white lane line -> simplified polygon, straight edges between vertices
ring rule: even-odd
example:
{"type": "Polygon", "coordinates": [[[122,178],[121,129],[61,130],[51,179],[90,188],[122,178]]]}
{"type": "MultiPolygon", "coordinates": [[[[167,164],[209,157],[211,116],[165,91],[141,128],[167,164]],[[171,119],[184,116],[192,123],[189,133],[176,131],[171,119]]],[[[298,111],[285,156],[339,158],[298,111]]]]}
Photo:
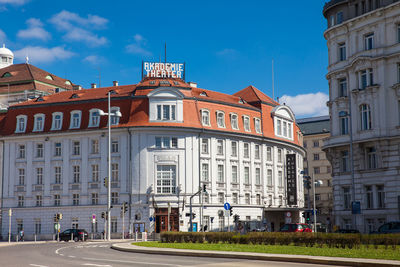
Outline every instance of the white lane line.
{"type": "Polygon", "coordinates": [[[182,265],[171,264],[163,263],[154,263],[144,262],[134,261],[116,260],[108,259],[90,258],[81,258],[84,260],[96,261],[113,262],[122,263],[139,264],[144,264],[147,266],[153,265],[160,266],[184,266],[182,265]]]}
{"type": "Polygon", "coordinates": [[[64,254],[59,254],[60,256],[64,256],[64,254]]]}
{"type": "Polygon", "coordinates": [[[33,264],[29,264],[30,266],[39,267],[49,267],[47,266],[41,265],[33,264]]]}
{"type": "Polygon", "coordinates": [[[89,263],[86,263],[81,265],[87,266],[91,266],[104,267],[113,267],[110,265],[101,265],[89,263]]]}
{"type": "Polygon", "coordinates": [[[76,256],[73,256],[71,255],[67,257],[73,258],[76,258],[76,256]]]}
{"type": "Polygon", "coordinates": [[[97,247],[109,247],[109,245],[100,245],[97,247]]]}

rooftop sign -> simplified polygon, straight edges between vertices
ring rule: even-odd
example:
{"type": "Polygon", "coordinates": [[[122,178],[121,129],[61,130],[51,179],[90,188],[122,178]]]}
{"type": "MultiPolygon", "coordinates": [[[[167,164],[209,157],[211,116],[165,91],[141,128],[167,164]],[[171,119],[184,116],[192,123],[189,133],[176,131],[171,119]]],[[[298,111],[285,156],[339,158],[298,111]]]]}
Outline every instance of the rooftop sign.
{"type": "Polygon", "coordinates": [[[185,64],[183,63],[172,63],[150,62],[143,62],[142,65],[142,78],[146,77],[157,78],[179,78],[184,80],[185,76],[185,64]]]}

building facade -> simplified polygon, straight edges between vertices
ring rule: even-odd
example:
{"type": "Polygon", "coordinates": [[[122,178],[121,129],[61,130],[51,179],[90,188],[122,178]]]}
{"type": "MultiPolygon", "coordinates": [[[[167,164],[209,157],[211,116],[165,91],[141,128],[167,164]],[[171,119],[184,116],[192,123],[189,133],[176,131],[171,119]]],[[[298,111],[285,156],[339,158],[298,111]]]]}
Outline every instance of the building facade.
{"type": "MultiPolygon", "coordinates": [[[[334,219],[333,218],[333,197],[332,176],[331,174],[332,170],[331,165],[325,153],[322,149],[324,140],[330,137],[330,120],[329,116],[323,116],[319,117],[307,118],[296,120],[303,135],[303,146],[306,151],[306,156],[304,159],[304,171],[306,175],[313,177],[316,182],[315,193],[315,197],[317,213],[317,223],[318,231],[331,231],[333,228],[334,219]]],[[[312,188],[306,189],[305,190],[305,206],[308,210],[312,210],[313,208],[314,197],[312,188]]],[[[314,219],[311,216],[311,221],[314,219]]]]}
{"type": "Polygon", "coordinates": [[[189,211],[190,197],[206,184],[206,192],[193,198],[194,230],[223,231],[237,227],[233,221],[233,216],[225,216],[223,205],[228,201],[233,208],[232,213],[240,216],[240,224],[250,229],[266,227],[275,231],[288,220],[286,216],[290,211],[292,221],[300,221],[299,214],[304,205],[302,181],[299,177],[305,153],[302,147],[302,136],[289,107],[277,103],[251,85],[233,95],[229,95],[198,88],[192,83],[187,83],[181,79],[144,78],[139,84],[62,92],[11,106],[1,117],[3,127],[1,140],[4,162],[1,170],[3,185],[3,212],[2,229],[3,237],[8,231],[8,209],[12,209],[12,234],[23,228],[26,235],[50,235],[54,233],[54,214],[62,212],[61,230],[73,227],[85,228],[90,232],[98,233],[104,230],[104,221],[100,214],[106,210],[107,190],[103,185],[107,172],[107,118],[100,116],[100,110],[107,112],[107,94],[111,94],[111,111],[121,111],[122,117],[111,117],[112,132],[111,155],[111,192],[112,196],[111,229],[114,237],[122,235],[121,204],[128,202],[128,212],[124,217],[126,225],[125,232],[141,231],[156,232],[171,230],[187,231],[189,227],[189,211]],[[286,154],[295,155],[295,169],[292,173],[296,180],[287,185],[286,154]],[[93,214],[96,218],[92,225],[93,214]]]}
{"type": "Polygon", "coordinates": [[[331,118],[331,136],[324,144],[324,148],[333,167],[334,207],[335,223],[343,228],[354,228],[367,233],[372,231],[387,221],[399,220],[400,192],[399,166],[400,124],[400,2],[391,0],[363,1],[327,1],[323,12],[328,21],[328,28],[324,34],[327,41],[329,55],[328,78],[330,91],[328,104],[331,118]]]}

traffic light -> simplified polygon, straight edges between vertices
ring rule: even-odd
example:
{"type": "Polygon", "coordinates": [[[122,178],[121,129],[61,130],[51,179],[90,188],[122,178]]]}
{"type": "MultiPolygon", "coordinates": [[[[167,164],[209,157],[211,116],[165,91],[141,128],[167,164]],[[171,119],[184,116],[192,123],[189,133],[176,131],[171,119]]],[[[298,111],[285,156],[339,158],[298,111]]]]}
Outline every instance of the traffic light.
{"type": "Polygon", "coordinates": [[[206,190],[206,184],[203,184],[203,191],[205,194],[206,190]]]}
{"type": "Polygon", "coordinates": [[[306,212],[306,222],[309,222],[311,218],[309,217],[311,217],[311,213],[310,212],[306,212]]]}
{"type": "Polygon", "coordinates": [[[232,206],[229,208],[230,214],[231,217],[233,215],[233,211],[232,206]]]}
{"type": "Polygon", "coordinates": [[[58,214],[54,214],[54,221],[58,221],[58,214]]]}
{"type": "Polygon", "coordinates": [[[234,222],[237,223],[239,221],[240,217],[238,214],[235,214],[234,217],[234,222]]]}
{"type": "Polygon", "coordinates": [[[195,213],[192,213],[192,219],[195,219],[196,215],[195,213]]]}
{"type": "Polygon", "coordinates": [[[108,178],[106,178],[108,177],[104,178],[104,184],[103,182],[104,187],[106,187],[107,189],[108,185],[108,178]]]}
{"type": "Polygon", "coordinates": [[[128,208],[128,203],[127,202],[123,202],[121,209],[124,214],[127,212],[128,208]]]}
{"type": "Polygon", "coordinates": [[[305,218],[306,218],[306,212],[302,212],[302,217],[305,218]]]}
{"type": "Polygon", "coordinates": [[[101,218],[104,219],[105,219],[105,212],[102,212],[101,214],[101,218]]]}
{"type": "Polygon", "coordinates": [[[59,213],[59,220],[62,220],[63,216],[62,213],[59,213]]]}

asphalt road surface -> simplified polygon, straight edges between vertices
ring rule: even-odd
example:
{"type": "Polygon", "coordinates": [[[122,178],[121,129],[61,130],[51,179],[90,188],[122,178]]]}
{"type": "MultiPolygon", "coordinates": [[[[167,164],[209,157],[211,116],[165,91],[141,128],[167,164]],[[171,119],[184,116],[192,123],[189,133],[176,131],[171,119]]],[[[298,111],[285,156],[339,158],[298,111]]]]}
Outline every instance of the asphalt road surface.
{"type": "Polygon", "coordinates": [[[253,261],[253,260],[209,258],[203,257],[186,257],[145,254],[122,252],[110,249],[110,242],[71,242],[63,243],[20,244],[12,246],[4,246],[0,247],[0,267],[62,267],[66,266],[99,267],[138,266],[155,266],[159,267],[190,266],[207,267],[211,266],[222,267],[236,267],[259,266],[280,267],[284,266],[291,267],[316,267],[325,265],[302,264],[279,262],[253,261]]]}

